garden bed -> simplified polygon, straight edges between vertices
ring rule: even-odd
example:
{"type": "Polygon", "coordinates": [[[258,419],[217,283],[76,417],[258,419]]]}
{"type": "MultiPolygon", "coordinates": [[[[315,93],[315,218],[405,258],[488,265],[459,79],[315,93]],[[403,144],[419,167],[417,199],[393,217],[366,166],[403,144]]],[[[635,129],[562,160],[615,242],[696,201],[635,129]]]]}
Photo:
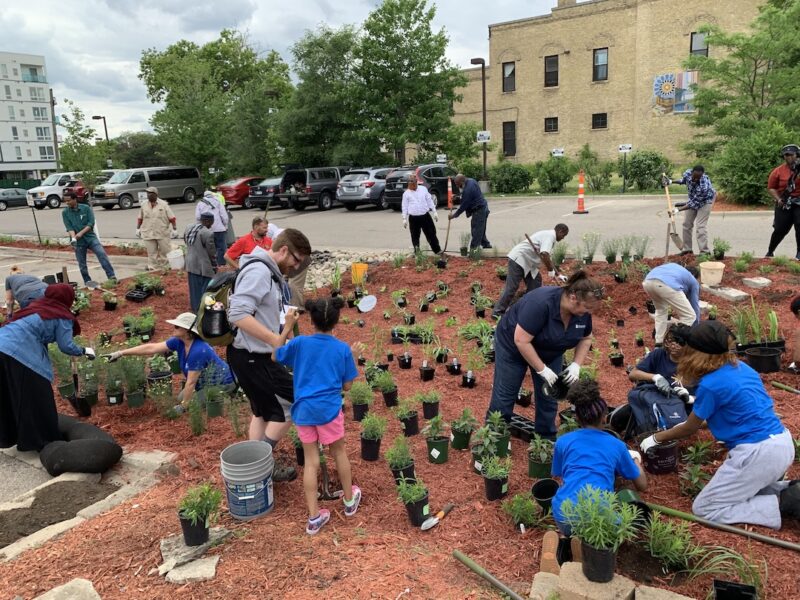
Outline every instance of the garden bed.
{"type": "MultiPolygon", "coordinates": [[[[425,533],[409,525],[404,506],[397,499],[393,479],[382,453],[401,432],[399,424],[376,392],[372,411],[389,418],[380,460],[370,463],[359,459],[360,430],[349,405],[345,411],[347,447],[355,479],[365,494],[356,518],[345,519],[340,502],[321,503],[332,511],[331,523],[315,538],[304,534],[306,514],[301,475],[295,482],[275,484],[275,509],[267,516],[242,524],[225,515],[221,524],[237,531],[232,540],[210,552],[222,556],[214,581],[175,588],[150,571],[160,563],[159,539],[180,530],[175,514],[176,500],[188,486],[209,479],[222,488],[218,453],[237,439],[228,418],[210,419],[205,434],[193,437],[186,416],[171,421],[160,416],[150,400],[141,408],[107,406],[103,393],[89,420],[110,433],[128,450],[157,448],[178,453],[179,474],[165,479],[150,491],[80,526],[42,548],[25,553],[11,564],[0,565],[0,587],[25,597],[32,597],[76,576],[89,579],[103,598],[229,598],[233,596],[273,598],[395,598],[408,587],[412,598],[500,598],[450,556],[453,549],[460,549],[524,596],[538,567],[542,530],[518,534],[498,504],[485,501],[483,478],[471,472],[469,451],[451,451],[447,464],[432,464],[425,460],[425,441],[421,434],[410,438],[418,475],[429,486],[431,511],[453,501],[457,507],[434,529],[425,533]]],[[[401,269],[386,263],[371,269],[367,289],[379,299],[376,309],[364,315],[346,307],[335,335],[349,344],[360,341],[368,345],[363,354],[370,360],[373,326],[397,357],[402,347],[390,345],[390,329],[404,323],[391,298],[391,291],[408,288],[408,309],[421,322],[433,318],[436,332],[462,364],[477,344],[458,339],[457,329],[474,318],[474,307],[469,304],[471,282],[482,281],[484,294],[496,299],[503,285],[494,271],[506,259],[488,259],[480,264],[452,257],[446,270],[417,272],[409,259],[401,269]],[[417,311],[419,301],[439,280],[449,283],[450,295],[436,300],[427,314],[417,311]],[[448,313],[436,314],[433,308],[447,305],[448,313]]],[[[589,269],[603,282],[612,300],[597,312],[594,319],[600,388],[611,405],[623,404],[629,387],[624,368],[609,367],[607,353],[612,327],[628,364],[634,364],[645,350],[635,345],[634,332],[644,330],[645,345],[652,347],[652,321],[646,312],[640,274],[632,269],[628,283],[614,284],[611,266],[596,261],[589,269]],[[618,318],[626,319],[624,327],[615,326],[618,318]],[[636,316],[629,313],[630,305],[638,308],[636,316]]],[[[395,358],[390,367],[402,399],[419,391],[437,390],[441,394],[440,413],[449,424],[468,406],[481,419],[490,400],[493,365],[476,371],[477,383],[473,389],[460,387],[460,376],[451,376],[438,364],[434,381],[421,383],[417,367],[423,359],[421,345],[410,345],[414,368],[400,371],[395,358]]],[[[185,274],[169,273],[164,278],[167,296],[152,296],[142,304],[121,303],[116,313],[104,312],[100,294],[93,294],[90,308],[81,313],[80,320],[87,338],[120,326],[123,316],[151,306],[157,315],[154,340],[160,341],[172,334],[173,327],[163,321],[188,309],[185,274]]],[[[768,559],[767,598],[789,598],[798,595],[795,553],[692,525],[697,543],[728,546],[749,557],[768,559]]],[[[677,474],[650,477],[650,488],[643,499],[689,512],[692,499],[681,495],[677,474]]],[[[525,442],[512,438],[513,465],[509,482],[509,496],[530,491],[525,442]]],[[[769,387],[778,411],[794,435],[800,433],[799,397],[769,387]]],[[[710,588],[710,577],[672,585],[670,576],[653,583],[693,597],[703,597],[710,588]]],[[[769,293],[800,289],[800,278],[781,268],[767,276],[774,280],[769,293]]],[[[790,353],[794,320],[784,299],[775,308],[790,353]]],[[[739,287],[742,275],[758,275],[758,260],[744,273],[734,273],[727,257],[724,284],[739,287]]],[[[753,528],[785,540],[800,542],[800,526],[789,521],[780,532],[753,528]]],[[[294,464],[294,450],[287,438],[276,449],[280,459],[294,464]]],[[[798,387],[798,376],[783,372],[764,377],[798,387]]],[[[239,405],[242,428],[245,432],[250,413],[246,404],[239,405]]],[[[729,305],[706,298],[719,306],[719,318],[724,320],[729,305]]],[[[517,407],[517,413],[532,419],[534,409],[517,407]]],[[[58,399],[59,410],[72,414],[69,404],[58,399]]],[[[310,332],[309,319],[303,316],[300,330],[310,332]]],[[[790,476],[800,478],[797,463],[790,476]]],[[[752,290],[758,302],[764,291],[752,290]]],[[[343,293],[352,291],[347,277],[343,293]]],[[[125,340],[120,332],[113,342],[125,340]]],[[[711,439],[707,431],[698,437],[711,439]]],[[[725,455],[717,452],[717,464],[725,455]]]]}

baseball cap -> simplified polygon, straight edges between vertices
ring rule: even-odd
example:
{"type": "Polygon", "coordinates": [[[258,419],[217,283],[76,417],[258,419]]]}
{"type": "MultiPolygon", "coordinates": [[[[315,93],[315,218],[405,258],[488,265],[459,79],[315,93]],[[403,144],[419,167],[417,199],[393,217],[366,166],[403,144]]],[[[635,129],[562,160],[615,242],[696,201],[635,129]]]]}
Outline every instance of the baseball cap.
{"type": "Polygon", "coordinates": [[[690,331],[686,339],[687,344],[692,348],[701,352],[714,355],[724,354],[730,351],[730,340],[734,337],[730,330],[718,320],[707,320],[693,326],[690,331]]]}
{"type": "Polygon", "coordinates": [[[152,187],[147,187],[145,191],[147,193],[153,193],[158,194],[158,190],[156,187],[150,186],[152,187]]]}
{"type": "Polygon", "coordinates": [[[170,320],[166,320],[166,322],[173,325],[193,332],[199,334],[195,324],[196,322],[196,314],[189,312],[185,312],[170,320]]]}

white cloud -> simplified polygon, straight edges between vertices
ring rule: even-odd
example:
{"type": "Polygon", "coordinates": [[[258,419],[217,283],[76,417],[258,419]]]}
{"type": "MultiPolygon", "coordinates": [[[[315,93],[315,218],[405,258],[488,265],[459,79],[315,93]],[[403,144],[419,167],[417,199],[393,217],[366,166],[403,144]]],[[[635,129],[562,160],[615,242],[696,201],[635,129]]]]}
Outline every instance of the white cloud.
{"type": "MultiPolygon", "coordinates": [[[[74,101],[89,115],[106,115],[111,137],[125,130],[147,130],[149,119],[156,107],[147,100],[145,89],[138,77],[138,63],[143,50],[149,48],[163,49],[182,38],[201,44],[215,39],[222,28],[237,28],[247,33],[252,44],[261,51],[277,50],[291,65],[290,47],[309,29],[313,30],[321,23],[336,27],[346,24],[360,24],[379,3],[375,0],[336,2],[332,0],[295,0],[289,4],[275,0],[147,0],[30,0],[26,2],[6,2],[0,16],[0,28],[4,33],[2,51],[45,55],[48,79],[59,102],[65,97],[74,101]]],[[[525,3],[514,0],[496,0],[490,3],[474,1],[440,0],[436,5],[435,28],[444,27],[449,35],[448,57],[457,66],[468,66],[471,56],[488,56],[488,25],[547,13],[558,0],[535,0],[525,3]]]]}

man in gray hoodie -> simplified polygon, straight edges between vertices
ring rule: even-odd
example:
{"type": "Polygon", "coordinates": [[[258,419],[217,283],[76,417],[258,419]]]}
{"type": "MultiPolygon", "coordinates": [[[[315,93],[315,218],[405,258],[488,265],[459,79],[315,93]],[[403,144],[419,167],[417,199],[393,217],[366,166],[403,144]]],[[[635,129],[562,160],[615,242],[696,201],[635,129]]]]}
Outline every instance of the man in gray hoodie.
{"type": "MultiPolygon", "coordinates": [[[[227,349],[227,359],[239,383],[249,400],[253,415],[249,428],[249,439],[265,441],[274,448],[291,426],[290,409],[294,399],[292,376],[284,366],[271,360],[273,350],[283,345],[297,320],[297,313],[292,309],[286,310],[285,323],[281,331],[280,316],[289,300],[284,295],[283,276],[300,265],[311,253],[310,243],[304,234],[295,229],[286,229],[274,239],[270,251],[258,247],[240,258],[240,272],[234,285],[234,293],[229,297],[228,319],[237,329],[234,341],[227,349]]],[[[295,468],[288,466],[280,466],[276,464],[273,474],[274,481],[288,481],[296,478],[295,468]]]]}

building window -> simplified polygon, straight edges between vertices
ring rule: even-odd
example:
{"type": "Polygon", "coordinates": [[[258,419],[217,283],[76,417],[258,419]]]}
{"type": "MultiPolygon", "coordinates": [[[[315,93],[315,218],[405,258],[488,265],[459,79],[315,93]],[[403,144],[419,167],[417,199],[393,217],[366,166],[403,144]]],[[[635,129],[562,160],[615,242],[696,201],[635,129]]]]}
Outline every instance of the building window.
{"type": "Polygon", "coordinates": [[[14,107],[9,105],[8,107],[9,119],[10,120],[15,120],[16,116],[15,115],[15,111],[14,107]]]}
{"type": "Polygon", "coordinates": [[[548,117],[544,119],[544,132],[558,132],[558,117],[548,117]]]}
{"type": "Polygon", "coordinates": [[[33,107],[32,112],[34,120],[41,121],[47,121],[47,108],[41,107],[33,107]]]}
{"type": "Polygon", "coordinates": [[[14,140],[19,140],[18,129],[16,126],[12,126],[11,128],[13,141],[14,140]]]}
{"type": "Polygon", "coordinates": [[[607,129],[607,113],[596,113],[592,115],[592,129],[607,129]]]}
{"type": "Polygon", "coordinates": [[[8,74],[7,65],[3,64],[0,64],[0,75],[4,78],[8,78],[8,74]]]}
{"type": "Polygon", "coordinates": [[[5,85],[4,87],[6,99],[10,99],[12,98],[12,94],[10,85],[5,85]]]}
{"type": "Polygon", "coordinates": [[[503,122],[502,126],[503,132],[503,150],[504,156],[516,156],[516,122],[503,122]]]}
{"type": "Polygon", "coordinates": [[[17,98],[22,96],[22,92],[21,89],[17,88],[16,91],[17,98]]]}
{"type": "Polygon", "coordinates": [[[18,77],[19,76],[19,72],[17,68],[12,68],[12,73],[14,77],[18,77]]]}
{"type": "Polygon", "coordinates": [[[690,54],[693,55],[708,56],[708,47],[706,41],[706,33],[691,32],[690,54]]]}
{"type": "Polygon", "coordinates": [[[40,88],[31,87],[30,92],[31,100],[36,101],[45,101],[44,89],[40,88]]]}
{"type": "Polygon", "coordinates": [[[26,149],[26,156],[28,157],[32,157],[32,151],[30,149],[26,149]]]}
{"type": "Polygon", "coordinates": [[[502,64],[503,70],[503,76],[502,89],[503,93],[515,91],[515,62],[507,62],[502,64]]]}
{"type": "Polygon", "coordinates": [[[544,76],[544,87],[558,87],[558,55],[553,55],[551,56],[546,56],[544,60],[544,67],[545,71],[544,76]]]}
{"type": "Polygon", "coordinates": [[[44,160],[47,159],[54,159],[54,154],[53,147],[49,146],[40,146],[39,149],[40,154],[40,158],[44,160]]]}
{"type": "Polygon", "coordinates": [[[604,81],[608,79],[608,48],[601,48],[593,50],[593,81],[604,81]]]}
{"type": "Polygon", "coordinates": [[[28,129],[23,129],[23,136],[24,138],[28,138],[29,137],[29,133],[28,129]]]}
{"type": "Polygon", "coordinates": [[[15,146],[15,152],[17,160],[21,160],[22,158],[22,154],[21,147],[17,146],[15,146]]]}
{"type": "Polygon", "coordinates": [[[50,139],[50,127],[36,127],[37,140],[42,141],[50,139]]]}
{"type": "Polygon", "coordinates": [[[20,117],[23,118],[25,117],[25,111],[24,109],[20,109],[20,117]]]}

